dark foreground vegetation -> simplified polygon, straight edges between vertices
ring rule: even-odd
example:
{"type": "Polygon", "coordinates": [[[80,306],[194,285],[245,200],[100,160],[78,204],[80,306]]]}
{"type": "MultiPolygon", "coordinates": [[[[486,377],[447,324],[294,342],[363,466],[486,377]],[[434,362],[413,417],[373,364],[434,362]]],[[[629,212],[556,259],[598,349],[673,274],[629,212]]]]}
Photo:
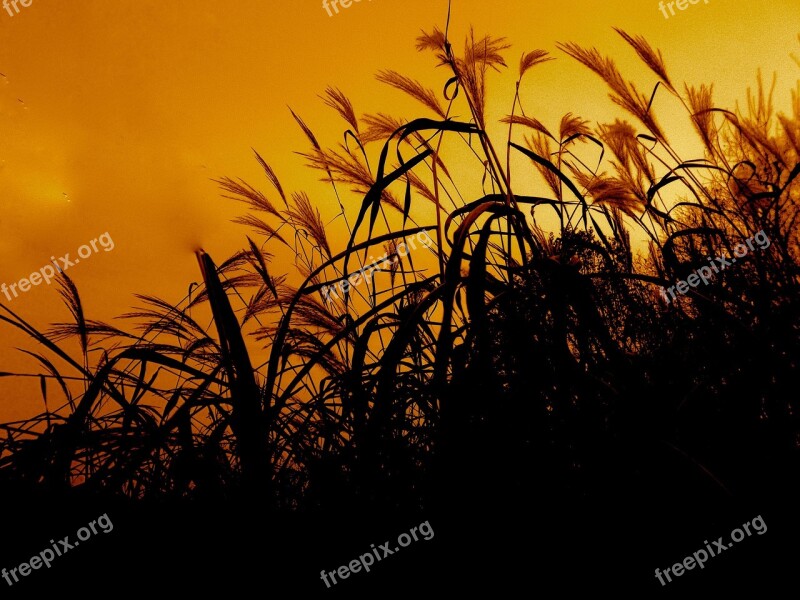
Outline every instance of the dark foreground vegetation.
{"type": "MultiPolygon", "coordinates": [[[[645,94],[595,50],[564,43],[559,50],[600,76],[630,119],[596,126],[570,113],[552,130],[527,113],[519,91],[510,101],[503,143],[486,135],[487,79],[510,52],[504,39],[468,35],[462,53],[437,29],[418,38],[417,49],[434,53],[447,82],[441,95],[395,71],[382,71],[378,79],[420,100],[427,116],[408,121],[379,113],[358,117],[344,93],[330,87],[322,99],[348,123],[343,145],[325,149],[301,117],[292,113],[311,144],[304,158],[329,184],[341,211],[333,225],[324,222],[308,194],[286,192],[268,163],[257,154],[271,187],[268,194],[239,179],[220,179],[225,196],[246,202],[251,211],[240,222],[258,231],[241,252],[217,265],[207,253],[197,253],[204,282],[177,306],[143,295],[127,329],[90,320],[70,279],[61,274],[62,295],[73,319],[42,332],[3,305],[4,326],[20,328],[39,344],[29,351],[41,364],[44,413],[25,422],[4,424],[0,473],[7,532],[1,564],[10,568],[105,512],[116,530],[93,539],[47,572],[36,571],[9,593],[56,585],[64,589],[190,592],[241,591],[254,582],[265,594],[307,589],[319,594],[447,590],[550,591],[634,590],[652,596],[696,590],[772,590],[793,572],[797,557],[799,316],[800,94],[795,93],[789,115],[772,111],[772,88],[759,81],[743,107],[735,112],[714,107],[711,87],[680,86],[670,79],[661,56],[642,39],[618,32],[653,73],[645,94]],[[760,513],[770,530],[662,589],[652,574],[760,513]],[[319,576],[427,519],[437,534],[327,591],[319,576]],[[671,302],[658,293],[762,230],[771,242],[671,302]],[[655,111],[661,100],[682,103],[705,151],[692,161],[678,155],[655,111]],[[395,259],[336,299],[321,293],[322,286],[351,275],[382,251],[395,259]],[[447,153],[461,142],[474,158],[475,171],[449,165],[447,153]],[[400,243],[423,230],[435,244],[406,255],[400,243]],[[296,270],[280,274],[278,257],[294,256],[296,270]],[[338,246],[327,238],[339,226],[349,239],[338,246]]],[[[535,50],[520,58],[519,80],[551,56],[535,50]]]]}

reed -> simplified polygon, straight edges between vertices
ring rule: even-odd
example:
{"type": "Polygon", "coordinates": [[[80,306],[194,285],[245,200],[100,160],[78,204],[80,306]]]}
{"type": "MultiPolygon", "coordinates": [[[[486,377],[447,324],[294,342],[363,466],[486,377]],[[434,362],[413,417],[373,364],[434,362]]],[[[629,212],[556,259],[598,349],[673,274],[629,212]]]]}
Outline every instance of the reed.
{"type": "Polygon", "coordinates": [[[526,112],[518,87],[524,75],[553,58],[542,49],[522,54],[506,140],[490,139],[485,130],[491,72],[505,70],[506,39],[468,34],[460,55],[439,28],[418,37],[417,50],[431,52],[450,73],[441,93],[395,71],[380,71],[378,80],[418,100],[428,115],[409,119],[378,113],[359,117],[344,92],[330,87],[321,98],[346,123],[345,143],[326,149],[300,115],[292,114],[311,144],[301,156],[329,185],[348,241],[338,247],[313,198],[302,192],[287,194],[267,160],[255,155],[273,189],[268,194],[241,180],[219,179],[224,196],[243,202],[252,211],[238,220],[260,236],[217,267],[207,253],[198,254],[204,283],[177,305],[140,295],[144,306],[126,315],[135,333],[86,319],[76,287],[62,274],[59,283],[73,321],[42,332],[2,304],[0,320],[38,341],[45,412],[24,422],[3,424],[0,478],[49,489],[74,487],[137,498],[258,496],[266,508],[326,507],[347,500],[368,505],[418,508],[476,486],[507,495],[521,488],[532,470],[538,486],[571,498],[590,492],[610,470],[620,479],[656,465],[684,482],[700,474],[719,495],[741,484],[728,459],[738,439],[750,439],[761,461],[783,465],[775,477],[786,476],[797,460],[797,406],[780,390],[797,385],[798,257],[800,93],[794,92],[791,114],[774,114],[771,93],[760,78],[744,109],[731,111],[713,105],[713,86],[679,86],[670,79],[664,58],[640,37],[617,31],[658,80],[650,95],[641,91],[596,49],[566,43],[558,49],[605,80],[616,103],[634,119],[595,125],[569,112],[553,130],[526,112]],[[769,248],[667,306],[656,292],[761,229],[773,240],[769,248]],[[691,161],[678,156],[654,110],[653,99],[662,92],[680,100],[706,152],[691,161]],[[371,252],[381,249],[395,259],[370,282],[331,301],[322,288],[362,268],[371,252]],[[436,240],[431,249],[401,257],[396,245],[424,230],[436,240]],[[454,169],[444,151],[443,139],[460,141],[473,158],[474,173],[461,161],[454,169]],[[526,158],[545,195],[522,194],[529,173],[511,169],[511,156],[526,158]],[[285,251],[296,257],[297,272],[275,275],[274,257],[285,251]],[[471,199],[460,182],[482,173],[484,193],[471,199]],[[76,336],[82,356],[75,360],[58,344],[76,336]],[[588,164],[576,147],[585,142],[597,149],[597,163],[588,164]],[[211,334],[192,315],[209,310],[216,330],[211,334]],[[631,233],[644,234],[649,241],[645,251],[634,250],[631,233]],[[59,385],[61,405],[47,391],[50,381],[59,385]],[[435,206],[434,219],[423,219],[425,205],[435,206]],[[630,460],[612,464],[608,457],[621,454],[630,460]],[[559,226],[548,232],[546,212],[559,226]],[[55,365],[58,358],[71,373],[66,376],[55,365]]]}

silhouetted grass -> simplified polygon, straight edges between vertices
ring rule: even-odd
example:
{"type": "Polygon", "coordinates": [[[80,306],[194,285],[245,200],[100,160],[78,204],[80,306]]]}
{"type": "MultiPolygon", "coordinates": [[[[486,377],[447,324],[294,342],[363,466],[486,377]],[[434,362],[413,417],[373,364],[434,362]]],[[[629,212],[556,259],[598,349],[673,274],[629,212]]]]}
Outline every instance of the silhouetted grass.
{"type": "MultiPolygon", "coordinates": [[[[418,50],[433,52],[449,73],[442,95],[395,71],[382,71],[377,79],[417,99],[431,115],[408,121],[381,113],[358,118],[346,94],[330,87],[322,99],[348,123],[344,144],[325,149],[301,117],[292,113],[311,144],[303,157],[332,187],[349,240],[338,250],[312,198],[302,192],[287,194],[267,161],[255,154],[273,188],[268,195],[242,180],[220,179],[225,196],[245,202],[252,212],[238,220],[261,236],[218,267],[204,251],[198,254],[204,283],[179,305],[141,295],[144,306],[125,316],[139,327],[136,334],[85,318],[77,289],[63,273],[59,283],[74,321],[42,333],[4,305],[0,319],[38,341],[46,412],[25,422],[4,424],[0,474],[6,486],[51,491],[72,489],[138,498],[256,498],[263,508],[330,508],[346,504],[417,509],[471,495],[488,500],[547,493],[551,501],[619,492],[655,478],[717,498],[794,487],[800,440],[796,405],[798,330],[798,174],[800,170],[800,94],[793,94],[792,115],[776,115],[760,78],[745,110],[733,112],[714,107],[711,87],[678,87],[669,79],[663,58],[642,39],[618,31],[659,80],[649,95],[626,80],[609,58],[569,42],[559,48],[605,80],[614,101],[634,118],[596,126],[568,112],[554,131],[525,112],[519,93],[513,98],[503,147],[485,133],[489,73],[505,68],[506,40],[470,33],[460,56],[438,28],[417,39],[418,50]],[[773,244],[667,306],[657,292],[762,229],[773,244]],[[651,107],[655,94],[671,94],[682,102],[706,151],[704,157],[687,161],[671,146],[651,107]],[[395,258],[390,268],[331,302],[326,301],[321,286],[354,273],[382,248],[395,258]],[[474,174],[449,167],[441,150],[444,137],[460,139],[474,156],[474,174]],[[528,158],[547,195],[522,194],[526,173],[510,172],[511,156],[528,158]],[[430,231],[437,244],[402,258],[397,244],[420,231],[430,231]],[[482,173],[483,195],[465,199],[458,181],[482,173]],[[298,273],[276,274],[272,257],[280,252],[294,255],[298,273]],[[79,338],[83,356],[75,360],[58,345],[70,336],[79,338]],[[419,223],[419,203],[435,206],[435,222],[419,223]],[[216,331],[212,334],[192,316],[210,311],[216,331]],[[632,230],[650,240],[642,254],[631,245],[632,230]],[[64,400],[58,405],[46,382],[56,382],[64,400]],[[251,357],[265,354],[267,362],[254,368],[251,357]],[[592,165],[586,159],[586,144],[597,153],[592,165]],[[357,211],[346,209],[354,196],[360,200],[357,211]],[[558,226],[547,231],[547,212],[558,226]]],[[[521,56],[517,89],[525,73],[552,57],[537,49],[521,56]]]]}

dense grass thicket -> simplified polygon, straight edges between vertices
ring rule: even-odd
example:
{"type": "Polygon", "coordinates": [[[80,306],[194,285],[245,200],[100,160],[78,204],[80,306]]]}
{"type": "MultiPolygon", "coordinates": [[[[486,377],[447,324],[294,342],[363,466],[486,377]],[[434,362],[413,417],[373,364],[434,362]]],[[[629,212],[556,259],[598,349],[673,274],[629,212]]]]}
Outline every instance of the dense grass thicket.
{"type": "MultiPolygon", "coordinates": [[[[792,92],[791,113],[775,114],[772,89],[760,80],[743,107],[731,111],[714,106],[711,86],[681,86],[671,80],[661,55],[642,38],[617,31],[655,76],[655,89],[639,90],[599,51],[565,43],[558,49],[602,78],[628,119],[596,125],[570,112],[551,130],[527,112],[520,92],[508,100],[507,139],[489,139],[485,119],[491,73],[507,68],[508,45],[503,38],[468,36],[460,53],[439,28],[418,38],[417,49],[436,57],[441,94],[395,71],[382,71],[377,78],[420,101],[425,115],[410,121],[381,113],[358,117],[345,94],[330,87],[322,99],[346,121],[344,144],[326,149],[299,115],[292,114],[309,140],[305,161],[329,185],[349,240],[332,240],[313,199],[303,192],[288,193],[264,158],[256,154],[271,187],[265,190],[233,177],[219,180],[225,195],[249,206],[240,223],[257,231],[240,252],[217,265],[204,251],[197,254],[204,282],[177,306],[143,294],[127,329],[90,320],[70,279],[61,274],[62,295],[73,320],[42,331],[2,304],[0,319],[38,342],[28,353],[39,361],[45,410],[33,420],[2,424],[0,483],[6,492],[186,501],[246,498],[264,510],[332,510],[345,505],[420,511],[470,497],[472,502],[562,502],[623,496],[647,484],[665,498],[690,493],[717,499],[796,492],[800,429],[798,421],[799,259],[800,87],[792,92]],[[762,230],[772,243],[667,304],[659,292],[762,230]],[[662,94],[682,102],[704,148],[703,157],[679,157],[652,107],[662,94]],[[393,260],[338,298],[326,297],[321,287],[350,276],[383,251],[393,260]],[[472,173],[449,166],[442,141],[462,143],[475,159],[472,173]],[[423,230],[435,243],[405,256],[400,244],[423,230]],[[483,183],[479,197],[464,197],[461,180],[483,183]],[[296,270],[284,273],[273,256],[295,256],[296,270]],[[81,352],[75,357],[63,348],[65,339],[77,339],[81,352]],[[531,192],[532,171],[544,192],[531,192]],[[649,243],[634,247],[630,239],[645,236],[649,243]],[[522,156],[529,171],[514,167],[522,156]]],[[[521,55],[518,80],[552,56],[538,49],[521,55]]]]}

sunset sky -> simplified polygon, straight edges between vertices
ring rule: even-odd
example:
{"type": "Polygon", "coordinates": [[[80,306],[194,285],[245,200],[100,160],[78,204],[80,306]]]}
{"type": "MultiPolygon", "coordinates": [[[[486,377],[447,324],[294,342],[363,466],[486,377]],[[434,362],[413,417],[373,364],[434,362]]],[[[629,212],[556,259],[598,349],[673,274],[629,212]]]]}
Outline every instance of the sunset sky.
{"type": "MultiPolygon", "coordinates": [[[[0,283],[13,284],[48,262],[107,232],[115,243],[114,251],[97,253],[70,270],[90,318],[108,320],[132,307],[135,293],[153,294],[177,303],[200,277],[193,251],[202,247],[219,262],[245,245],[249,230],[229,222],[245,208],[221,197],[213,178],[240,177],[272,194],[251,152],[254,148],[272,165],[287,191],[307,190],[327,221],[335,215],[335,201],[295,152],[307,150],[307,142],[287,108],[300,114],[324,144],[338,144],[346,125],[317,97],[331,84],[349,95],[358,113],[388,113],[406,117],[431,116],[413,101],[374,80],[377,70],[391,68],[415,77],[439,93],[450,74],[435,68],[435,57],[413,49],[419,30],[445,25],[447,3],[439,0],[362,0],[330,17],[317,0],[266,3],[262,0],[157,2],[152,0],[77,0],[69,3],[35,0],[12,17],[0,8],[0,254],[0,283]]],[[[624,115],[607,98],[606,87],[595,75],[556,49],[555,43],[573,41],[614,57],[625,75],[649,93],[655,81],[612,27],[643,35],[662,51],[673,80],[696,85],[713,82],[717,106],[734,109],[761,66],[766,76],[777,73],[776,106],[783,111],[800,72],[789,53],[800,54],[798,0],[773,0],[764,4],[734,0],[700,1],[666,20],[653,0],[454,2],[450,38],[459,51],[471,24],[478,35],[505,36],[513,46],[506,53],[509,70],[491,79],[489,110],[496,119],[509,111],[521,52],[541,48],[558,59],[533,69],[521,90],[526,112],[554,128],[563,114],[571,111],[596,124],[624,115]]],[[[39,327],[68,318],[54,286],[39,285],[6,305],[39,327]]],[[[1,378],[3,420],[31,414],[42,409],[37,379],[21,383],[1,378]]],[[[13,348],[33,344],[0,324],[0,371],[40,372],[13,348]]],[[[665,94],[655,104],[666,130],[676,107],[665,94]]],[[[294,266],[277,262],[275,272],[291,272],[294,266]]],[[[342,249],[345,240],[333,239],[332,246],[342,249]]]]}

